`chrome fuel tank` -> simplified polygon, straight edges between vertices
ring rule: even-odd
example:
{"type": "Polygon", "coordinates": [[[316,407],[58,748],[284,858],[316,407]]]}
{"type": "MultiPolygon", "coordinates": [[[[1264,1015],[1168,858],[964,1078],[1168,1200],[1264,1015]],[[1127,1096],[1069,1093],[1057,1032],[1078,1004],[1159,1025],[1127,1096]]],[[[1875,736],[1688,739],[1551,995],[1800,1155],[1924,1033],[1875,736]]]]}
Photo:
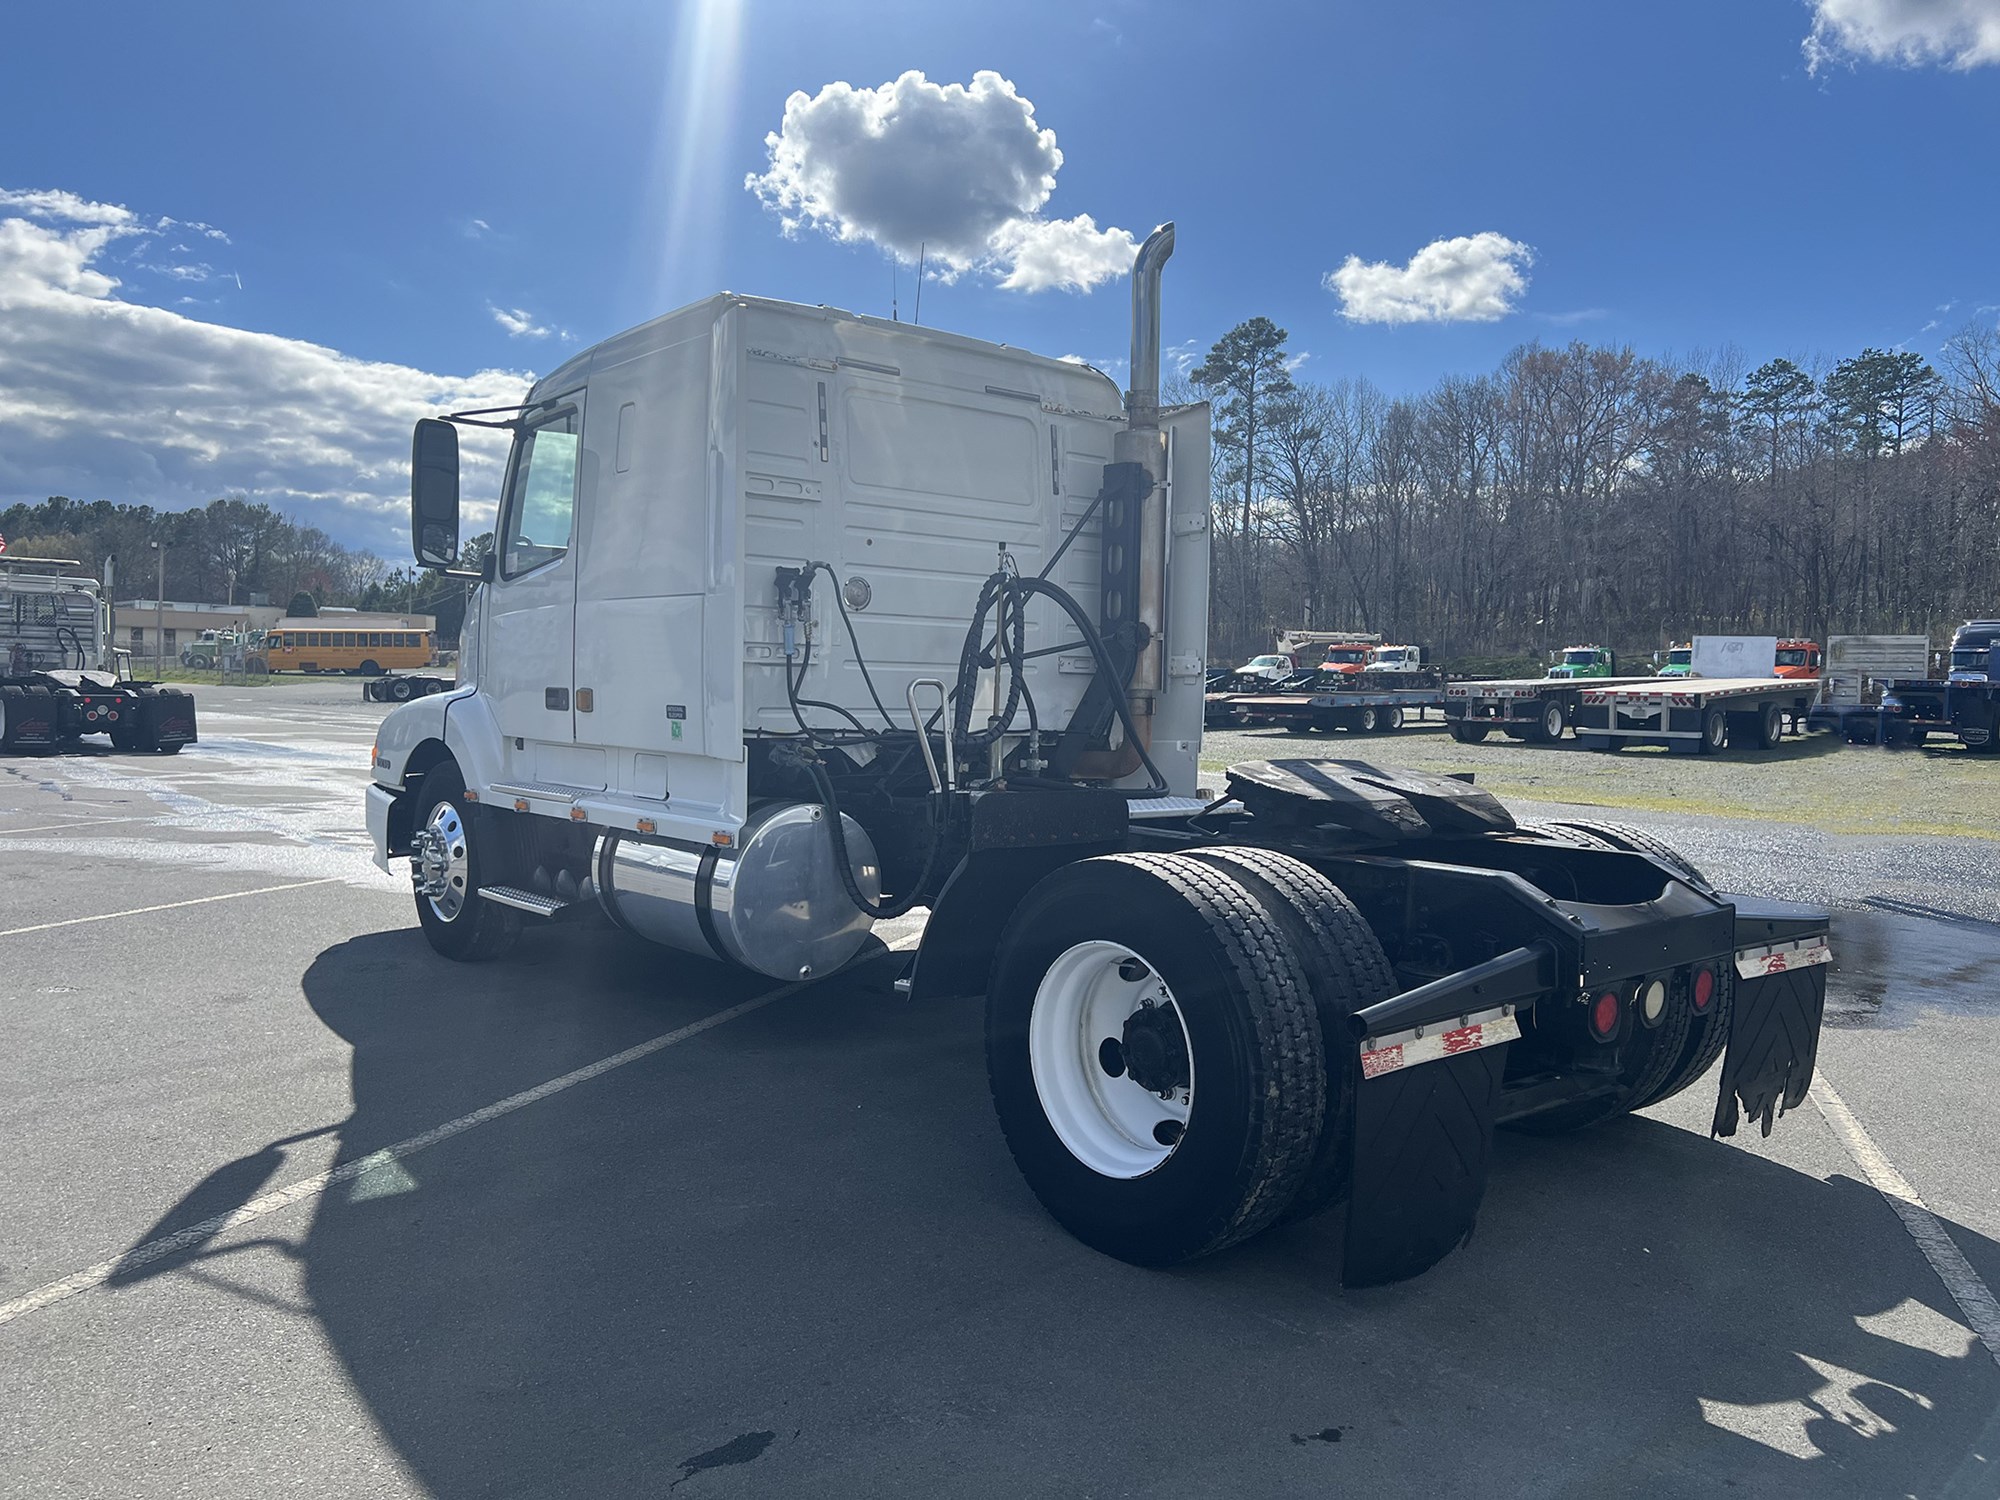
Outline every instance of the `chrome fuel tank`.
{"type": "MultiPolygon", "coordinates": [[[[683,951],[718,958],[776,978],[798,980],[833,972],[853,957],[871,931],[872,919],[854,905],[842,883],[826,811],[817,804],[777,803],[756,810],[740,832],[734,850],[608,834],[597,852],[594,884],[599,901],[615,922],[639,937],[683,951]]],[[[860,824],[841,814],[848,856],[856,884],[870,901],[879,900],[880,881],[876,850],[860,824]]]]}

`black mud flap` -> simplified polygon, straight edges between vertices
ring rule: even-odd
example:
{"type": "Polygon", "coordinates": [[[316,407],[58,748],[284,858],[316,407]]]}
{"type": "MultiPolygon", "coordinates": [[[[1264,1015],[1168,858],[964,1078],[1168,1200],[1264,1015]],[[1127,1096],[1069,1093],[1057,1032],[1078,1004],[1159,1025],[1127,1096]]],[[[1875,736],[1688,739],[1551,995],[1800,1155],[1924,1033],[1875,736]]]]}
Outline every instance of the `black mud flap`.
{"type": "Polygon", "coordinates": [[[1718,1136],[1734,1135],[1741,1116],[1760,1123],[1763,1136],[1769,1136],[1776,1116],[1804,1102],[1813,1075],[1824,1007],[1827,965],[1816,964],[1736,982],[1727,1047],[1712,1130],[1718,1136]]]}
{"type": "Polygon", "coordinates": [[[1399,1281],[1421,1274],[1470,1239],[1485,1188],[1506,1048],[1491,1045],[1363,1080],[1357,1091],[1354,1161],[1341,1280],[1345,1286],[1364,1287],[1399,1281]]]}

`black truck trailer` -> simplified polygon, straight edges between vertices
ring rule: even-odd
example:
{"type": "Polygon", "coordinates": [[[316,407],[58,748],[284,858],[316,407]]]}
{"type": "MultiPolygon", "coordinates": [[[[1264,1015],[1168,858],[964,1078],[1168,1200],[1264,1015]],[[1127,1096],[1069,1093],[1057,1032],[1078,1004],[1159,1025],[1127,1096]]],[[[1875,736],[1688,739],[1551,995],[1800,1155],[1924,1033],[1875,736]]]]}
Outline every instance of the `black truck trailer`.
{"type": "Polygon", "coordinates": [[[78,747],[86,736],[104,735],[121,752],[173,754],[197,738],[194,698],[188,692],[163,684],[133,680],[108,648],[109,630],[101,591],[96,580],[76,575],[77,562],[61,559],[0,559],[0,753],[41,753],[78,747]]]}

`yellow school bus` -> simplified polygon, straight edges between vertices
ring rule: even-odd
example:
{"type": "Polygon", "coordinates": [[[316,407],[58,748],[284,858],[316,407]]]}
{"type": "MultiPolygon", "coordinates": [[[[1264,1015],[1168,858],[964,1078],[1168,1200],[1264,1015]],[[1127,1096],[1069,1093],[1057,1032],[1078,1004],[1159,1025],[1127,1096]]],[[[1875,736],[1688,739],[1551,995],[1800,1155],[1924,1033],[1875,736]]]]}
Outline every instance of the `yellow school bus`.
{"type": "Polygon", "coordinates": [[[266,661],[271,672],[340,673],[374,676],[391,669],[431,667],[435,659],[434,633],[400,620],[359,619],[325,616],[282,620],[266,634],[266,661]]]}

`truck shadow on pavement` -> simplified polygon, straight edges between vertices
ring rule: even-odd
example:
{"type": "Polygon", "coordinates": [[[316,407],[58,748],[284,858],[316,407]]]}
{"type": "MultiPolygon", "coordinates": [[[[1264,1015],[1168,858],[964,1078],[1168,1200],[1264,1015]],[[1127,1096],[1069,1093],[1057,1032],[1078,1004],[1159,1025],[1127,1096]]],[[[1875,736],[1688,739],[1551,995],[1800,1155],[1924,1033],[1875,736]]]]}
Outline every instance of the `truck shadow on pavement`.
{"type": "MultiPolygon", "coordinates": [[[[1303,1224],[1175,1273],[1139,1271],[1084,1250],[1044,1216],[1015,1173],[988,1107],[977,1003],[915,1009],[891,993],[889,959],[798,993],[408,1157],[386,1183],[366,1174],[322,1197],[301,1252],[312,1308],[389,1444],[438,1496],[989,1493],[1710,1495],[1991,1495],[2000,1458],[2000,1375],[1878,1194],[1844,1175],[1827,1181],[1657,1119],[1637,1118],[1567,1140],[1504,1139],[1475,1242],[1414,1283],[1362,1293],[1337,1288],[1338,1223],[1303,1224]]],[[[348,1161],[766,990],[768,982],[594,932],[536,933],[508,963],[463,968],[435,959],[414,931],[363,935],[322,952],[304,977],[305,1000],[353,1049],[353,1114],[340,1128],[348,1161]]],[[[166,1226],[225,1210],[222,1169],[166,1226]]],[[[2000,1246],[1950,1225],[1966,1255],[1991,1275],[2000,1246]]],[[[1811,1111],[1781,1127],[1808,1140],[1823,1129],[1811,1111]]]]}

